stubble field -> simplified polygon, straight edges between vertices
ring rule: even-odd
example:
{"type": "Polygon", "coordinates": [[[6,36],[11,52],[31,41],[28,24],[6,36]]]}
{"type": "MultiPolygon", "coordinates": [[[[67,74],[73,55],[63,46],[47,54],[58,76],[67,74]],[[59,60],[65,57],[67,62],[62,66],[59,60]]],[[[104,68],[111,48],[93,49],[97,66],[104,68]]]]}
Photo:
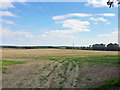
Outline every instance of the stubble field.
{"type": "Polygon", "coordinates": [[[97,51],[81,50],[77,50],[57,49],[2,49],[2,82],[3,88],[93,88],[110,87],[114,87],[118,86],[119,82],[119,74],[118,69],[120,69],[120,68],[118,64],[118,52],[114,51],[97,51]]]}

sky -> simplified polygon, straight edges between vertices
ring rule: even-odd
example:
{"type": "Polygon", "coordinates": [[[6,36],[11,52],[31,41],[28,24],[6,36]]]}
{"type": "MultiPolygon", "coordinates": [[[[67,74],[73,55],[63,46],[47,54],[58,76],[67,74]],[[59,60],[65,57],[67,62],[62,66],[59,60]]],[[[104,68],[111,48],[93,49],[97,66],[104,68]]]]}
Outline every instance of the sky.
{"type": "Polygon", "coordinates": [[[102,43],[106,44],[111,43],[118,43],[118,7],[116,6],[112,7],[114,8],[109,8],[106,4],[106,0],[102,0],[96,1],[98,0],[86,0],[86,2],[51,2],[48,0],[49,2],[27,2],[23,0],[23,2],[13,2],[13,0],[12,0],[8,2],[1,2],[4,3],[0,7],[0,15],[3,19],[0,19],[0,30],[0,34],[2,34],[2,41],[0,44],[2,45],[33,46],[70,46],[74,43],[75,46],[87,46],[98,43],[102,43]]]}

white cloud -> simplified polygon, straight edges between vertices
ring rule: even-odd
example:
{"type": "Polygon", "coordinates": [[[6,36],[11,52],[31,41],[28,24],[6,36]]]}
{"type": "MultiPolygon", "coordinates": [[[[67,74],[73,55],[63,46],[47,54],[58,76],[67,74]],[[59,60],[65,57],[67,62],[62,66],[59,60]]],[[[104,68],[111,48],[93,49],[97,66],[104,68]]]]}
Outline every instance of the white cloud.
{"type": "Polygon", "coordinates": [[[0,0],[1,5],[0,6],[1,10],[2,9],[15,8],[15,5],[14,7],[13,2],[25,2],[27,0],[0,0]]]}
{"type": "Polygon", "coordinates": [[[97,36],[105,42],[114,42],[112,43],[117,42],[118,44],[118,31],[116,31],[106,34],[100,34],[97,36]]]}
{"type": "Polygon", "coordinates": [[[0,25],[0,31],[1,31],[3,31],[2,32],[2,35],[1,35],[1,32],[0,33],[0,37],[1,36],[3,36],[2,37],[2,43],[0,38],[0,44],[5,45],[3,44],[8,45],[44,45],[42,46],[47,45],[45,46],[50,45],[72,45],[72,43],[75,43],[75,47],[76,45],[81,46],[87,45],[86,46],[91,44],[91,45],[95,43],[103,43],[107,44],[111,42],[113,43],[117,43],[118,38],[117,35],[118,37],[117,33],[119,33],[117,31],[107,34],[102,34],[97,36],[99,37],[95,37],[91,38],[92,37],[87,38],[83,37],[85,38],[81,38],[73,36],[70,34],[63,35],[61,32],[59,34],[59,29],[57,34],[57,31],[56,31],[52,33],[53,32],[49,32],[48,31],[49,35],[46,35],[45,33],[42,35],[38,34],[38,35],[33,34],[29,32],[18,30],[20,31],[14,31],[9,28],[5,27],[1,27],[0,25]],[[58,35],[60,36],[57,36],[58,35]]]}
{"type": "Polygon", "coordinates": [[[90,25],[90,23],[88,21],[82,21],[78,19],[69,19],[62,22],[59,22],[63,24],[62,27],[64,27],[64,28],[71,28],[72,30],[78,30],[78,31],[89,31],[89,30],[86,30],[88,28],[89,28],[88,25],[90,25]],[[82,30],[83,29],[83,30],[82,30]],[[85,30],[84,30],[85,29],[85,30]]]}
{"type": "MultiPolygon", "coordinates": [[[[85,5],[89,6],[87,5],[92,5],[94,7],[109,7],[107,4],[108,0],[87,0],[88,3],[85,5]]],[[[115,6],[117,6],[117,2],[115,0],[114,5],[115,6]]]]}
{"type": "Polygon", "coordinates": [[[15,0],[0,0],[1,3],[13,2],[15,0]]]}
{"type": "Polygon", "coordinates": [[[45,37],[47,36],[43,34],[43,35],[40,36],[45,37]]]}
{"type": "Polygon", "coordinates": [[[15,8],[11,2],[3,2],[1,6],[0,4],[0,8],[2,9],[15,8]]]}
{"type": "Polygon", "coordinates": [[[71,13],[66,15],[54,16],[53,19],[55,20],[59,20],[68,18],[73,17],[88,17],[93,15],[90,14],[78,13],[71,13]]]}
{"type": "Polygon", "coordinates": [[[93,17],[89,19],[96,22],[93,24],[98,24],[99,21],[106,22],[106,24],[110,24],[110,22],[106,19],[102,17],[96,18],[93,18],[93,17]]]}
{"type": "Polygon", "coordinates": [[[18,31],[14,31],[7,27],[4,27],[0,26],[0,32],[1,30],[0,34],[2,34],[2,40],[1,44],[5,44],[14,45],[14,44],[17,45],[23,45],[28,44],[28,46],[31,42],[31,41],[35,40],[33,41],[37,40],[37,36],[32,34],[32,33],[19,30],[18,31]]]}
{"type": "Polygon", "coordinates": [[[98,21],[98,19],[93,18],[89,18],[91,19],[89,20],[98,21]]]}
{"type": "Polygon", "coordinates": [[[98,25],[96,24],[99,24],[95,22],[94,24],[98,25]]]}
{"type": "Polygon", "coordinates": [[[98,18],[90,18],[90,20],[97,21],[109,22],[107,21],[109,20],[102,18],[104,17],[100,17],[98,18]]]}
{"type": "Polygon", "coordinates": [[[3,31],[1,32],[0,33],[1,37],[2,35],[2,43],[0,38],[0,44],[5,45],[3,44],[8,45],[58,45],[67,44],[67,42],[65,41],[71,42],[71,40],[73,37],[69,36],[63,36],[62,38],[62,34],[60,37],[56,37],[55,35],[50,35],[46,37],[46,35],[42,34],[44,35],[36,35],[29,32],[21,31],[23,30],[15,31],[14,31],[7,27],[4,27],[0,26],[0,31],[3,31]],[[70,38],[70,41],[67,40],[69,40],[70,38]]]}
{"type": "Polygon", "coordinates": [[[62,27],[67,29],[65,30],[54,30],[47,32],[44,33],[48,36],[50,35],[54,35],[58,37],[69,35],[71,35],[75,33],[82,32],[86,32],[90,31],[89,28],[88,24],[89,25],[91,24],[87,21],[83,21],[76,19],[68,19],[68,20],[57,22],[58,23],[62,23],[62,27]]]}
{"type": "Polygon", "coordinates": [[[14,24],[16,23],[10,20],[6,20],[2,19],[2,21],[0,18],[0,21],[3,23],[10,24],[14,24]]]}
{"type": "Polygon", "coordinates": [[[102,18],[104,17],[101,17],[97,19],[100,21],[107,22],[108,22],[107,19],[102,18]]]}
{"type": "Polygon", "coordinates": [[[106,16],[111,17],[116,15],[113,13],[104,13],[102,14],[96,14],[102,16],[106,16]]]}
{"type": "Polygon", "coordinates": [[[0,0],[1,3],[0,8],[2,9],[15,8],[13,4],[11,3],[15,0],[0,0]]]}
{"type": "Polygon", "coordinates": [[[17,31],[13,31],[10,29],[6,27],[1,27],[0,25],[0,30],[2,30],[2,36],[7,38],[8,36],[8,38],[13,37],[33,37],[33,35],[31,33],[27,32],[17,31]]]}
{"type": "Polygon", "coordinates": [[[99,37],[109,37],[114,36],[118,36],[118,31],[114,31],[114,32],[107,34],[101,34],[97,36],[99,37]]]}
{"type": "Polygon", "coordinates": [[[0,11],[0,16],[15,16],[15,15],[8,11],[0,11]]]}
{"type": "Polygon", "coordinates": [[[0,0],[0,2],[6,2],[4,3],[13,2],[26,2],[28,0],[0,0]]]}
{"type": "Polygon", "coordinates": [[[90,0],[86,1],[89,2],[85,5],[91,5],[95,7],[106,7],[107,5],[107,3],[105,3],[109,0],[90,0]]]}
{"type": "Polygon", "coordinates": [[[109,22],[105,23],[108,24],[112,24],[109,22]]]}
{"type": "Polygon", "coordinates": [[[96,15],[102,16],[106,16],[111,17],[116,15],[113,13],[108,13],[96,14],[91,14],[79,13],[69,13],[71,14],[61,15],[55,16],[54,15],[53,20],[59,20],[73,17],[88,17],[96,15]]]}

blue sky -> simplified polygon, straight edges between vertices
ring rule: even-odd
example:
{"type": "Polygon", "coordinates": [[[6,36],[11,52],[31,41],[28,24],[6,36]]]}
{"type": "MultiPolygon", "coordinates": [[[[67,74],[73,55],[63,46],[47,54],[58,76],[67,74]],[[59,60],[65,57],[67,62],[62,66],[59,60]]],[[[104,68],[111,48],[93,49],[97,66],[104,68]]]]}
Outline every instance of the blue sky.
{"type": "Polygon", "coordinates": [[[53,46],[72,45],[72,43],[75,43],[75,46],[89,46],[90,44],[99,43],[103,43],[107,44],[111,42],[116,43],[117,43],[118,37],[118,9],[116,6],[112,8],[108,8],[105,3],[100,3],[101,5],[100,4],[99,6],[99,2],[94,3],[88,0],[88,2],[11,2],[7,3],[0,8],[0,13],[2,13],[2,20],[0,20],[2,23],[2,44],[5,45],[38,45],[42,46],[44,45],[46,46],[51,45],[53,46]]]}

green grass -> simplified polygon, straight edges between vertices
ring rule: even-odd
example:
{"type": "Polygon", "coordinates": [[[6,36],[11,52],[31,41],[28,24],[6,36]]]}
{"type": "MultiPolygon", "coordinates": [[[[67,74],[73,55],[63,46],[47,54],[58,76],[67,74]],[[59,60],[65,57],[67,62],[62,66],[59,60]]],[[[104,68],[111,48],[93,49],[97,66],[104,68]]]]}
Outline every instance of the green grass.
{"type": "Polygon", "coordinates": [[[7,74],[7,68],[4,66],[7,66],[17,64],[24,64],[26,62],[24,61],[14,61],[4,60],[0,60],[0,62],[3,62],[1,63],[0,64],[2,69],[2,73],[5,74],[7,74]]]}
{"type": "MultiPolygon", "coordinates": [[[[73,55],[69,56],[71,55],[67,55],[65,56],[44,56],[30,57],[15,57],[16,59],[19,58],[33,59],[36,60],[49,60],[60,63],[64,63],[66,61],[74,61],[75,63],[76,64],[80,66],[84,63],[86,62],[90,65],[104,65],[105,64],[107,66],[118,66],[119,65],[118,62],[118,55],[88,55],[84,56],[76,55],[71,56],[73,55]]],[[[72,65],[73,63],[73,68],[75,66],[73,62],[72,65]]]]}
{"type": "Polygon", "coordinates": [[[98,89],[103,88],[119,88],[120,90],[120,78],[114,78],[112,79],[107,81],[100,86],[97,87],[98,89]]]}
{"type": "Polygon", "coordinates": [[[2,61],[2,66],[5,66],[17,64],[24,64],[26,62],[24,61],[13,61],[5,60],[0,60],[1,61],[2,61]]]}
{"type": "MultiPolygon", "coordinates": [[[[74,67],[75,67],[75,63],[74,65],[73,61],[80,66],[84,63],[86,62],[90,65],[101,65],[106,64],[112,66],[118,66],[119,65],[118,62],[118,55],[90,55],[86,56],[82,57],[84,56],[61,56],[57,57],[59,56],[55,57],[57,56],[52,56],[52,60],[50,56],[49,58],[47,57],[50,61],[51,60],[59,62],[59,60],[67,61],[71,61],[73,66],[74,67]]],[[[63,63],[62,61],[61,63],[63,63]]]]}

